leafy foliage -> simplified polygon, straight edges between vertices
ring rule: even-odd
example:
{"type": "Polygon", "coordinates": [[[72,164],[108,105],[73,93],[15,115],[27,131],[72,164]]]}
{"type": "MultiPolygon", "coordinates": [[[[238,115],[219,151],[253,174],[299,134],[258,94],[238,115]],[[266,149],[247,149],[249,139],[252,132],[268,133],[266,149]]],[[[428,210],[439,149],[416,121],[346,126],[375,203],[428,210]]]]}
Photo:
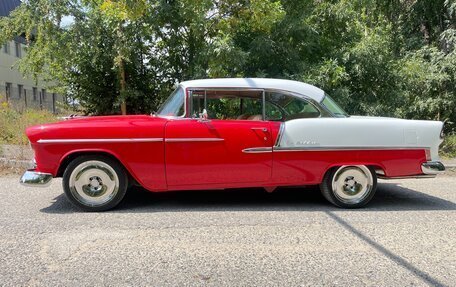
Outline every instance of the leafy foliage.
{"type": "Polygon", "coordinates": [[[23,33],[30,42],[27,56],[20,61],[20,68],[30,76],[37,78],[41,75],[55,88],[80,104],[87,113],[105,114],[118,113],[124,102],[129,113],[145,113],[156,109],[177,82],[190,79],[212,77],[267,77],[288,78],[309,82],[322,88],[330,94],[351,114],[375,115],[445,120],[447,132],[455,132],[456,125],[456,3],[449,0],[388,0],[343,0],[327,1],[305,0],[94,0],[27,0],[11,16],[0,20],[0,42],[23,33]],[[64,16],[73,18],[72,23],[64,28],[61,23],[64,16]]]}
{"type": "Polygon", "coordinates": [[[448,158],[456,158],[456,135],[450,135],[446,137],[440,148],[440,153],[443,157],[448,158]]]}

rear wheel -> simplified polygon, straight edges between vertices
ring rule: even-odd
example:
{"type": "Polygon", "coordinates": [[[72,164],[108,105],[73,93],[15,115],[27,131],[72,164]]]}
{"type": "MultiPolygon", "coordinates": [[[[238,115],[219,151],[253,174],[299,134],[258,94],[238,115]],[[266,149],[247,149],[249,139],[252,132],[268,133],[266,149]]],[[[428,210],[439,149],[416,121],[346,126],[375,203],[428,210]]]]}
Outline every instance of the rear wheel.
{"type": "Polygon", "coordinates": [[[121,165],[113,159],[103,156],[95,155],[79,156],[71,162],[66,169],[63,176],[63,188],[66,195],[71,202],[78,207],[86,211],[102,211],[111,209],[118,205],[125,195],[128,184],[127,174],[121,165]]]}
{"type": "Polygon", "coordinates": [[[375,194],[377,186],[377,179],[375,171],[371,168],[363,165],[357,165],[353,166],[343,166],[331,169],[325,175],[323,181],[320,186],[321,191],[324,197],[330,202],[338,207],[349,208],[358,208],[364,206],[372,199],[375,194]]]}

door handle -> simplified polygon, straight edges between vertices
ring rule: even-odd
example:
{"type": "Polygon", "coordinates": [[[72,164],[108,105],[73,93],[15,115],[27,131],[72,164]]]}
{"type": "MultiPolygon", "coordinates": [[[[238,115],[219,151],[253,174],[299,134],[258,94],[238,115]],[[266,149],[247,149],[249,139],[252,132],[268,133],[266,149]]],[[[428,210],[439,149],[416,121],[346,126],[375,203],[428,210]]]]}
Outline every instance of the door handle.
{"type": "Polygon", "coordinates": [[[267,128],[263,127],[252,127],[251,129],[255,131],[255,130],[259,130],[265,132],[269,131],[268,130],[267,128]]]}

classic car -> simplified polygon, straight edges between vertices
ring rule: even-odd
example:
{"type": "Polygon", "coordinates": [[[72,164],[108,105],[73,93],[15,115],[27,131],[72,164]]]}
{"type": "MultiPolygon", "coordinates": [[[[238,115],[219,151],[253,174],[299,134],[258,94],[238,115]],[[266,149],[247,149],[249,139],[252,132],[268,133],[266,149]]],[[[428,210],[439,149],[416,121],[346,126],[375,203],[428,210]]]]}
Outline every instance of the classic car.
{"type": "Polygon", "coordinates": [[[320,185],[323,196],[334,205],[345,208],[355,208],[363,206],[371,200],[377,188],[377,178],[432,177],[444,171],[444,166],[439,162],[438,149],[442,141],[443,122],[387,118],[350,116],[324,91],[312,85],[290,80],[250,78],[207,79],[182,82],[154,115],[111,116],[96,116],[72,119],[28,128],[26,132],[35,153],[35,168],[25,172],[20,183],[29,186],[47,186],[53,178],[62,177],[64,192],[73,204],[87,211],[109,210],[120,203],[130,185],[139,185],[152,192],[183,190],[210,190],[236,188],[262,187],[270,193],[278,187],[320,185]]]}

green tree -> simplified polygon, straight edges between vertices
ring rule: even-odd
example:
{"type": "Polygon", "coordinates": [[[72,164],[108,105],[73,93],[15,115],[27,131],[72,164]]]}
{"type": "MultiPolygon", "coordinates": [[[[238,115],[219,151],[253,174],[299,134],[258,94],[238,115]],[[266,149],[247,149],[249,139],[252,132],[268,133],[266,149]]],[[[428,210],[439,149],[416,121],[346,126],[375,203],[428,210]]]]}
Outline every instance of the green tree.
{"type": "Polygon", "coordinates": [[[104,0],[87,1],[75,0],[27,0],[11,16],[0,20],[0,42],[23,33],[29,41],[28,55],[20,61],[21,70],[34,78],[43,77],[81,105],[87,113],[101,114],[149,112],[157,107],[179,81],[198,78],[217,77],[265,77],[288,78],[309,82],[322,88],[336,98],[351,114],[392,116],[446,120],[446,130],[455,129],[456,91],[455,67],[456,25],[456,4],[450,0],[429,1],[425,0],[344,0],[326,1],[304,0],[104,0]],[[74,19],[71,25],[62,28],[61,18],[68,15],[74,19]]]}

